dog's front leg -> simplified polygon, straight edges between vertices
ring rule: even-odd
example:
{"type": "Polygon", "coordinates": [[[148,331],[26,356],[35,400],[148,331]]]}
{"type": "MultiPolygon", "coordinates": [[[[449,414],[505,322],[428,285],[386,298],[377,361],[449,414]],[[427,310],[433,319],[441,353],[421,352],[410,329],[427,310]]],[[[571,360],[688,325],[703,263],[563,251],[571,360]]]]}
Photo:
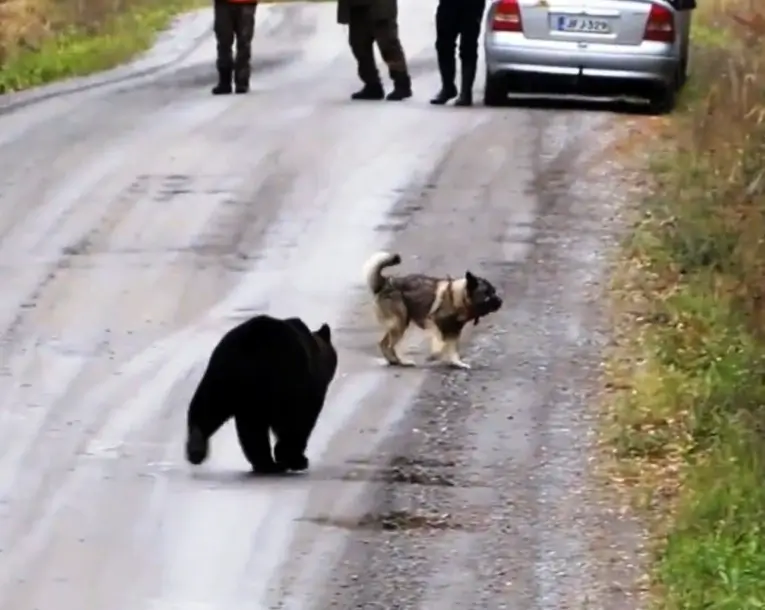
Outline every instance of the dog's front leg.
{"type": "Polygon", "coordinates": [[[445,344],[440,332],[437,327],[434,325],[429,328],[430,338],[430,352],[427,359],[429,361],[435,361],[441,359],[445,346],[445,344]]]}
{"type": "Polygon", "coordinates": [[[458,338],[445,338],[444,341],[443,357],[446,362],[455,367],[460,369],[467,370],[471,369],[470,365],[463,361],[460,356],[458,350],[458,338]]]}

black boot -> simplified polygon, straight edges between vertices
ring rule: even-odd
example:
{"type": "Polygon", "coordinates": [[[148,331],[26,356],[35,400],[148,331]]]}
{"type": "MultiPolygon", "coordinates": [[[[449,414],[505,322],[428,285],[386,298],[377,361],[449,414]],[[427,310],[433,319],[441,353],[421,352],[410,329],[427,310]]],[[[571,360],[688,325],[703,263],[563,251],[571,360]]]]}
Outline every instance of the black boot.
{"type": "Polygon", "coordinates": [[[477,63],[472,61],[463,61],[461,64],[461,86],[460,93],[454,105],[462,107],[468,107],[473,105],[473,85],[475,80],[477,63]]]}
{"type": "Polygon", "coordinates": [[[385,100],[392,101],[400,101],[412,97],[412,89],[410,76],[406,73],[401,74],[397,74],[393,76],[394,88],[387,96],[385,100]]]}
{"type": "Polygon", "coordinates": [[[217,95],[232,94],[232,72],[225,70],[218,70],[219,80],[215,87],[212,88],[212,94],[217,95]]]}
{"type": "Polygon", "coordinates": [[[250,61],[248,57],[244,59],[237,55],[236,66],[234,74],[234,78],[235,94],[246,94],[250,89],[250,61]]]}
{"type": "Polygon", "coordinates": [[[438,105],[442,105],[457,96],[458,92],[454,82],[456,69],[455,60],[453,53],[447,54],[443,53],[439,53],[438,61],[439,71],[441,76],[442,84],[441,90],[430,101],[431,104],[438,105]]]}
{"type": "Polygon", "coordinates": [[[352,100],[381,100],[385,98],[385,93],[382,84],[378,82],[379,83],[367,83],[358,91],[357,91],[350,95],[352,100]]]}

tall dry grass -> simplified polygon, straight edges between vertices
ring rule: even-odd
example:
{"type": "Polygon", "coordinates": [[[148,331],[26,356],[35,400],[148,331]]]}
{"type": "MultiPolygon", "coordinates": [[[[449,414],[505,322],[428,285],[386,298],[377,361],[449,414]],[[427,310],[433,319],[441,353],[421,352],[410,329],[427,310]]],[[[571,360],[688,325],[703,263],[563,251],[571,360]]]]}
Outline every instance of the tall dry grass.
{"type": "Polygon", "coordinates": [[[673,116],[659,150],[655,151],[652,168],[655,187],[626,250],[627,259],[616,283],[623,319],[629,318],[621,361],[613,366],[611,386],[621,388],[611,416],[608,439],[622,467],[622,478],[633,484],[649,513],[657,543],[654,577],[656,606],[669,610],[741,610],[765,608],[765,330],[765,4],[760,0],[702,0],[695,22],[692,77],[679,113],[673,116]]]}

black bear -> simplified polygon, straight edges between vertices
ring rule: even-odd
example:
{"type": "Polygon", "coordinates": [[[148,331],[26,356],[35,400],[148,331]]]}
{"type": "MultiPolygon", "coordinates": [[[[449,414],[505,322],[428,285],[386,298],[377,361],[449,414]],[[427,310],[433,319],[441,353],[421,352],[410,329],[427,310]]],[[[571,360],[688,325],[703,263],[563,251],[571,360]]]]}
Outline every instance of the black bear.
{"type": "Polygon", "coordinates": [[[209,450],[209,440],[226,421],[233,416],[239,441],[244,454],[256,473],[275,473],[306,470],[309,462],[304,453],[310,436],[324,404],[326,393],[337,369],[337,353],[332,343],[330,326],[326,323],[314,332],[299,318],[278,319],[267,315],[260,315],[246,321],[227,332],[213,350],[206,369],[188,408],[187,423],[186,458],[191,464],[198,465],[206,460],[209,450]],[[276,437],[273,456],[269,431],[276,437]]]}

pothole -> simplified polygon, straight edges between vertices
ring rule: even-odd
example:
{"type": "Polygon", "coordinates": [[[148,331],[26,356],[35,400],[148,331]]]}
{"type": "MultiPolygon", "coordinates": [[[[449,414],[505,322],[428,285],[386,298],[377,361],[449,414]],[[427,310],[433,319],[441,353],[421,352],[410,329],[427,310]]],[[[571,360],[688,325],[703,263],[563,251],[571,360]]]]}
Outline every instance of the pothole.
{"type": "Polygon", "coordinates": [[[341,480],[352,481],[367,481],[394,484],[402,484],[447,487],[463,487],[474,486],[467,482],[458,480],[453,471],[456,466],[455,462],[447,461],[432,460],[425,458],[412,458],[405,456],[395,456],[384,465],[375,465],[363,460],[354,460],[350,463],[369,467],[354,468],[341,475],[341,480]]]}
{"type": "Polygon", "coordinates": [[[317,524],[353,530],[388,531],[401,531],[424,530],[434,531],[441,530],[466,530],[465,526],[458,522],[450,513],[438,513],[421,511],[413,512],[400,510],[381,513],[368,513],[359,518],[347,518],[327,517],[323,516],[305,519],[317,524]]]}

